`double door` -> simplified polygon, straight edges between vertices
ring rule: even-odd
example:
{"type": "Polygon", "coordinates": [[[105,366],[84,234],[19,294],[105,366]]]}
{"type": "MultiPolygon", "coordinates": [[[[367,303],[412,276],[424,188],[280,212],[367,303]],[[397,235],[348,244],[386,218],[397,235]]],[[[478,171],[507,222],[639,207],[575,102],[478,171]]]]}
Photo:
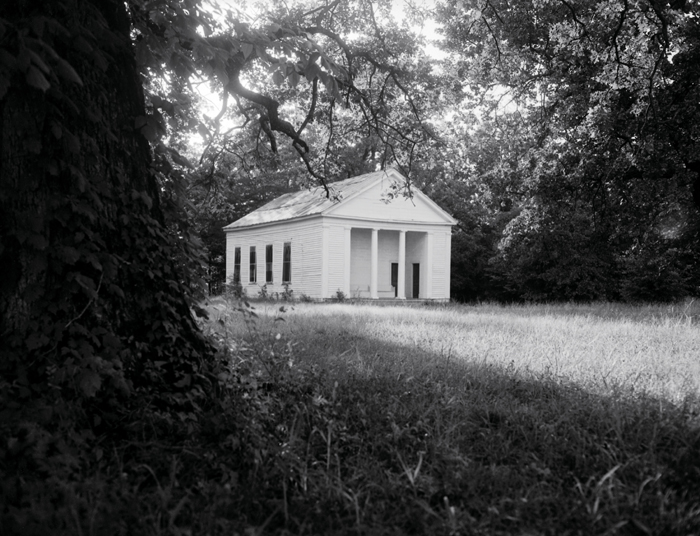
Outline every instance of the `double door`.
{"type": "MultiPolygon", "coordinates": [[[[418,299],[420,295],[420,263],[413,263],[412,266],[412,298],[418,299]]],[[[391,285],[393,286],[396,298],[398,295],[398,263],[391,263],[391,285]]]]}

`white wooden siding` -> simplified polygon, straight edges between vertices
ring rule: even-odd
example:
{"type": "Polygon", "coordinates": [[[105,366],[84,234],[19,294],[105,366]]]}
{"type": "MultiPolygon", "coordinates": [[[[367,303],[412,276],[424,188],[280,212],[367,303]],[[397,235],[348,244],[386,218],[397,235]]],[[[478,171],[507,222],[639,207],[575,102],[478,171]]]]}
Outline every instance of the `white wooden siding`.
{"type": "Polygon", "coordinates": [[[322,231],[318,221],[290,222],[255,228],[236,229],[226,233],[226,276],[228,282],[233,274],[233,263],[235,247],[241,247],[241,282],[248,296],[256,297],[265,283],[265,247],[269,244],[273,244],[273,283],[267,283],[267,291],[272,294],[285,292],[282,282],[283,256],[284,242],[291,242],[291,281],[288,287],[294,291],[294,297],[298,298],[303,294],[316,298],[321,298],[321,289],[322,231]],[[250,246],[256,246],[257,283],[249,284],[249,258],[250,246]]]}
{"type": "Polygon", "coordinates": [[[427,232],[425,246],[427,260],[426,263],[426,287],[425,292],[428,297],[432,298],[434,294],[433,289],[433,268],[435,264],[434,253],[435,249],[434,244],[434,232],[427,232]]]}
{"type": "Polygon", "coordinates": [[[399,247],[399,231],[390,231],[380,230],[378,234],[378,282],[377,289],[379,298],[390,298],[395,296],[394,288],[391,284],[391,263],[398,263],[399,247]]]}
{"type": "Polygon", "coordinates": [[[427,259],[428,253],[426,249],[426,245],[427,241],[425,232],[408,232],[406,242],[406,296],[412,298],[413,296],[413,264],[420,264],[419,271],[420,278],[419,285],[419,298],[427,298],[427,259]]]}
{"type": "Polygon", "coordinates": [[[433,268],[433,284],[432,286],[434,299],[447,299],[449,296],[449,291],[445,292],[446,285],[449,284],[448,276],[449,268],[449,264],[445,265],[446,253],[446,249],[448,245],[446,240],[449,234],[443,232],[439,232],[434,235],[433,268]]]}
{"type": "Polygon", "coordinates": [[[352,230],[350,226],[344,226],[344,236],[343,240],[344,252],[344,282],[343,291],[346,297],[350,297],[350,287],[351,253],[351,232],[352,230]]]}
{"type": "Polygon", "coordinates": [[[327,284],[327,292],[325,297],[334,297],[339,290],[344,292],[345,284],[345,247],[344,243],[345,237],[345,228],[341,225],[328,225],[327,230],[328,245],[327,249],[328,253],[327,284]]]}
{"type": "Polygon", "coordinates": [[[351,232],[351,266],[350,289],[350,297],[359,297],[368,298],[370,295],[370,261],[371,229],[364,229],[354,228],[351,232]]]}
{"type": "Polygon", "coordinates": [[[444,298],[450,300],[451,280],[451,228],[449,228],[447,232],[444,234],[445,240],[444,260],[442,264],[446,267],[445,270],[444,298]]]}

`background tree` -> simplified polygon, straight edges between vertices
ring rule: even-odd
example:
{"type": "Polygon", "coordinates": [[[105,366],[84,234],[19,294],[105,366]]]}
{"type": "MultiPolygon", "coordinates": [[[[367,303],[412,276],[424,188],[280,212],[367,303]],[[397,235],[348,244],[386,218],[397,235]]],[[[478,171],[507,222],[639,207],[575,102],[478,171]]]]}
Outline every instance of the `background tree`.
{"type": "Polygon", "coordinates": [[[492,1],[444,3],[440,11],[449,47],[454,53],[454,70],[464,85],[464,96],[475,95],[484,121],[501,124],[506,115],[532,133],[530,146],[520,147],[518,172],[522,186],[521,214],[507,230],[497,261],[503,272],[515,277],[514,262],[523,270],[512,283],[522,296],[552,299],[649,298],[648,290],[636,295],[636,288],[656,288],[655,296],[669,299],[697,291],[698,205],[697,145],[694,140],[697,121],[697,69],[689,60],[697,56],[697,5],[690,3],[661,4],[643,1],[560,1],[507,3],[492,1]],[[537,275],[543,266],[519,262],[526,259],[525,235],[542,245],[541,251],[550,252],[550,275],[534,295],[522,278],[537,275]],[[553,284],[568,279],[567,252],[574,239],[577,251],[585,251],[590,266],[577,274],[579,283],[553,284]],[[661,267],[654,259],[665,258],[661,267]]]}

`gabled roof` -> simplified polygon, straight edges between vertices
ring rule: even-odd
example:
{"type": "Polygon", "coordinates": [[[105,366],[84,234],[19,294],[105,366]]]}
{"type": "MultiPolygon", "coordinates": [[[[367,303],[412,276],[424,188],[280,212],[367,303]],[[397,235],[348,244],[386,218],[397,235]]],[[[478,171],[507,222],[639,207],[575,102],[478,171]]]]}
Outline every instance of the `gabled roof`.
{"type": "MultiPolygon", "coordinates": [[[[228,230],[296,219],[316,215],[322,215],[355,197],[382,181],[387,181],[391,184],[406,180],[402,175],[393,169],[370,173],[328,184],[330,192],[329,198],[324,188],[320,187],[285,194],[271,201],[240,219],[224,227],[224,230],[228,230]]],[[[436,208],[452,221],[454,220],[435,205],[436,208]]]]}

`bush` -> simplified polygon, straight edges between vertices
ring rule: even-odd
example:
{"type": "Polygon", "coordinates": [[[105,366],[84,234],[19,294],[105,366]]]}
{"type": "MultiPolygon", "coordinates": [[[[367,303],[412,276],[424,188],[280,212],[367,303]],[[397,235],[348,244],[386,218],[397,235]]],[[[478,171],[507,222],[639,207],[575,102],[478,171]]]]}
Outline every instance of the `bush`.
{"type": "Polygon", "coordinates": [[[675,263],[674,249],[662,253],[655,251],[651,253],[626,259],[624,266],[624,274],[620,288],[621,297],[626,301],[633,302],[670,302],[682,299],[688,294],[689,289],[682,275],[681,270],[675,263]]]}
{"type": "Polygon", "coordinates": [[[225,292],[226,298],[233,298],[238,299],[245,298],[246,294],[245,288],[244,288],[239,280],[235,281],[232,277],[226,286],[225,292]]]}
{"type": "Polygon", "coordinates": [[[347,298],[345,294],[342,290],[338,289],[333,299],[333,301],[341,303],[346,301],[347,298]]]}
{"type": "Polygon", "coordinates": [[[500,246],[500,253],[492,262],[493,273],[503,282],[505,294],[512,298],[536,301],[573,301],[582,302],[609,299],[613,298],[617,272],[615,260],[606,247],[605,238],[596,234],[593,230],[591,222],[583,215],[556,218],[551,215],[525,211],[509,224],[500,246]]]}

